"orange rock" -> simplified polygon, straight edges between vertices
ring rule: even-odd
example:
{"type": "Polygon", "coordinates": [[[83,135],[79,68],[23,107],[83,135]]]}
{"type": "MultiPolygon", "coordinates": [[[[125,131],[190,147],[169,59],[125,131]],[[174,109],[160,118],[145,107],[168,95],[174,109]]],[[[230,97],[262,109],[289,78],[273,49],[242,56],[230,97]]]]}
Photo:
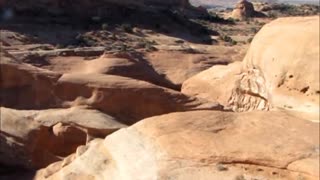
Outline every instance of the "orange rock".
{"type": "Polygon", "coordinates": [[[211,111],[196,111],[192,112],[175,113],[146,119],[128,128],[119,131],[107,137],[104,141],[100,140],[92,141],[86,151],[65,167],[54,168],[55,172],[45,178],[41,174],[54,171],[49,167],[39,171],[36,179],[44,179],[55,180],[64,179],[68,177],[100,179],[132,180],[139,179],[166,179],[170,178],[181,179],[232,179],[242,176],[246,178],[279,179],[295,179],[299,177],[310,180],[315,180],[319,178],[319,172],[314,170],[319,166],[319,136],[315,136],[319,131],[319,125],[291,115],[284,111],[238,113],[211,111]]]}

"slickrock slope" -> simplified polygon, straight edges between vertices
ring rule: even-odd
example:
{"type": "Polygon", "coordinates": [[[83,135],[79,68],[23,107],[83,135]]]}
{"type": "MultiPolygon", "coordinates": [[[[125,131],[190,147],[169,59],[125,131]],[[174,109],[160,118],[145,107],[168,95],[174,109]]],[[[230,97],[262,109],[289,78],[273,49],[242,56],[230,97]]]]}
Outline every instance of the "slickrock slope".
{"type": "Polygon", "coordinates": [[[192,54],[184,52],[174,52],[158,51],[148,54],[146,57],[147,60],[155,70],[157,72],[162,75],[177,88],[181,90],[182,83],[186,80],[198,73],[211,67],[218,64],[228,64],[230,61],[224,60],[224,56],[220,57],[213,56],[209,54],[192,54]]]}
{"type": "Polygon", "coordinates": [[[47,168],[39,171],[36,179],[49,179],[53,180],[66,179],[92,179],[99,180],[105,179],[126,180],[179,179],[184,180],[199,179],[203,180],[216,179],[235,179],[239,178],[252,179],[295,179],[300,178],[316,180],[319,176],[319,136],[315,135],[319,132],[319,125],[291,115],[286,112],[264,112],[232,113],[213,111],[197,111],[195,112],[175,113],[146,119],[128,128],[119,131],[107,137],[104,141],[100,140],[94,141],[88,146],[78,148],[77,153],[60,162],[51,165],[47,168]]]}
{"type": "Polygon", "coordinates": [[[183,83],[182,90],[183,93],[195,96],[212,101],[216,101],[224,105],[224,106],[228,106],[228,101],[232,94],[232,90],[234,87],[237,80],[237,76],[241,73],[241,62],[237,62],[227,65],[220,65],[214,66],[207,70],[201,72],[187,80],[183,83]]]}
{"type": "Polygon", "coordinates": [[[1,94],[0,98],[0,102],[1,106],[20,108],[44,108],[53,102],[53,94],[52,90],[56,81],[60,78],[61,74],[49,71],[42,69],[20,62],[1,49],[0,73],[1,77],[0,85],[1,89],[0,90],[1,94]]]}
{"type": "Polygon", "coordinates": [[[250,39],[263,24],[271,19],[257,19],[251,24],[241,21],[223,20],[216,14],[209,15],[205,9],[191,7],[187,0],[162,1],[158,0],[77,0],[46,0],[0,1],[1,20],[0,56],[0,179],[73,180],[156,180],[178,179],[185,180],[234,180],[253,179],[314,180],[319,178],[319,124],[314,121],[319,121],[319,17],[292,18],[280,19],[265,26],[253,40],[252,45],[245,58],[243,52],[247,50],[250,39]]]}
{"type": "Polygon", "coordinates": [[[144,81],[118,76],[103,74],[103,70],[96,69],[95,72],[89,74],[84,71],[80,72],[61,74],[39,68],[20,62],[4,54],[1,63],[1,105],[6,107],[20,109],[37,109],[58,108],[80,106],[85,106],[98,109],[108,114],[115,116],[121,121],[127,124],[132,124],[144,118],[156,115],[179,111],[184,111],[202,109],[220,109],[215,103],[207,103],[207,101],[199,100],[195,98],[186,96],[179,92],[152,84],[144,81]]]}
{"type": "Polygon", "coordinates": [[[117,130],[126,126],[120,123],[114,118],[95,110],[90,110],[79,108],[42,110],[38,111],[34,110],[17,110],[5,108],[2,107],[0,116],[1,118],[0,125],[1,129],[0,140],[0,164],[6,166],[12,166],[31,169],[44,167],[65,157],[74,152],[78,146],[83,145],[93,138],[102,138],[117,130]]]}
{"type": "Polygon", "coordinates": [[[182,92],[189,95],[195,95],[201,97],[210,97],[211,100],[216,100],[236,111],[248,111],[257,109],[262,110],[267,110],[271,108],[283,108],[313,114],[312,120],[319,120],[319,95],[320,90],[319,85],[319,16],[309,17],[283,18],[274,21],[264,26],[254,39],[242,65],[228,65],[231,67],[214,67],[191,78],[184,83],[182,92]],[[220,82],[224,83],[221,87],[220,82]]]}
{"type": "MultiPolygon", "coordinates": [[[[208,103],[208,101],[186,96],[182,93],[140,80],[119,76],[104,74],[106,69],[102,66],[95,69],[88,67],[91,72],[81,71],[62,74],[36,67],[19,61],[4,51],[1,51],[1,85],[1,92],[0,151],[0,170],[10,177],[10,173],[14,168],[17,172],[23,168],[34,170],[44,167],[73,153],[79,145],[83,145],[95,138],[104,138],[111,133],[119,129],[132,124],[144,118],[179,111],[185,111],[211,109],[223,109],[216,103],[208,103]]],[[[6,177],[1,174],[0,179],[6,177]]],[[[106,61],[100,59],[102,64],[106,61]]],[[[95,64],[95,60],[90,62],[95,64]]]]}
{"type": "Polygon", "coordinates": [[[122,122],[128,124],[132,124],[144,118],[172,112],[193,110],[210,109],[222,109],[217,103],[208,103],[208,101],[186,96],[182,93],[151,84],[146,82],[118,76],[95,74],[64,74],[59,80],[56,86],[55,95],[60,99],[64,100],[63,105],[69,107],[85,105],[100,110],[117,118],[122,122]]]}
{"type": "Polygon", "coordinates": [[[127,53],[120,53],[115,55],[105,54],[98,58],[90,61],[83,61],[74,66],[73,64],[66,65],[71,67],[69,72],[73,73],[94,74],[105,74],[121,76],[146,81],[160,86],[167,87],[173,89],[178,89],[178,87],[155,71],[155,67],[151,66],[149,62],[141,55],[137,54],[136,55],[127,53]]]}

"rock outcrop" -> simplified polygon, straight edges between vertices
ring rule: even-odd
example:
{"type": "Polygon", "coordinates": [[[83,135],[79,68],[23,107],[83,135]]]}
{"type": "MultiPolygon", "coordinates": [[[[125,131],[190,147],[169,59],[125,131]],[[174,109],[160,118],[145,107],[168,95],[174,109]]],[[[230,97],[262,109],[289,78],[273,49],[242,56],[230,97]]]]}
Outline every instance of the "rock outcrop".
{"type": "Polygon", "coordinates": [[[236,5],[232,13],[232,17],[236,19],[241,19],[241,20],[246,18],[253,17],[255,12],[254,7],[252,3],[247,1],[248,0],[240,0],[236,5]]]}
{"type": "MultiPolygon", "coordinates": [[[[107,70],[100,65],[103,69],[96,68],[92,73],[90,68],[88,73],[83,68],[82,72],[77,72],[61,74],[19,62],[12,57],[4,54],[1,63],[1,106],[18,109],[28,109],[32,110],[37,109],[60,108],[80,106],[84,106],[98,109],[117,118],[122,122],[126,124],[132,124],[144,118],[156,115],[179,111],[184,111],[202,109],[212,109],[219,108],[216,103],[207,103],[207,101],[186,96],[179,92],[152,84],[145,81],[119,76],[102,74],[107,70]]],[[[101,58],[99,63],[107,65],[101,58]]],[[[97,63],[94,60],[90,63],[97,63]]],[[[117,69],[116,65],[113,69],[117,69]]]]}
{"type": "Polygon", "coordinates": [[[195,112],[175,113],[146,119],[131,127],[119,131],[109,136],[104,140],[93,141],[89,146],[83,146],[78,148],[77,152],[63,161],[53,164],[37,173],[37,179],[48,179],[52,180],[67,179],[97,179],[134,180],[167,179],[171,178],[184,180],[193,179],[236,179],[241,177],[247,179],[295,179],[299,178],[316,180],[319,176],[319,136],[314,135],[319,132],[319,125],[306,121],[284,112],[261,112],[239,113],[211,111],[197,111],[195,112]]]}
{"type": "Polygon", "coordinates": [[[184,52],[176,52],[156,51],[158,52],[149,53],[146,57],[146,59],[155,70],[159,74],[163,75],[165,79],[172,83],[177,89],[181,89],[183,82],[200,72],[209,68],[214,65],[225,64],[230,63],[222,57],[218,57],[212,56],[205,54],[192,54],[184,52]]]}
{"type": "Polygon", "coordinates": [[[229,65],[232,67],[214,67],[193,77],[185,82],[183,86],[182,92],[189,95],[195,95],[199,97],[210,97],[211,100],[216,100],[236,111],[265,110],[272,108],[281,108],[314,114],[314,116],[310,119],[315,120],[319,119],[319,17],[299,17],[295,18],[282,18],[274,21],[264,26],[254,39],[242,65],[229,65]],[[227,85],[220,86],[220,82],[227,85]],[[285,42],[286,48],[283,47],[285,42]],[[222,94],[226,96],[219,96],[222,94]]]}
{"type": "MultiPolygon", "coordinates": [[[[4,29],[0,42],[0,179],[71,180],[166,180],[170,179],[185,180],[241,180],[245,179],[306,180],[319,180],[319,86],[319,17],[289,18],[279,19],[265,26],[253,40],[250,48],[243,62],[234,62],[244,57],[242,52],[248,47],[241,43],[228,47],[213,29],[223,29],[231,24],[210,22],[214,17],[204,23],[196,15],[200,10],[205,17],[206,9],[192,8],[187,0],[162,1],[158,0],[77,0],[46,0],[0,1],[0,17],[4,9],[17,14],[9,14],[3,23],[4,29]],[[211,40],[218,44],[212,47],[211,40]]],[[[254,9],[243,0],[238,7],[240,16],[256,16],[254,9]]],[[[242,41],[253,24],[241,34],[234,26],[224,36],[230,35],[242,41]]],[[[260,22],[253,27],[261,26],[260,22]]]]}
{"type": "MultiPolygon", "coordinates": [[[[179,111],[186,111],[210,109],[223,109],[217,104],[187,96],[179,92],[140,80],[124,77],[127,74],[117,74],[124,76],[106,75],[110,66],[102,59],[94,60],[87,64],[103,63],[97,68],[81,69],[80,71],[67,73],[57,73],[30,65],[17,60],[5,51],[1,51],[0,73],[1,77],[1,96],[0,153],[0,163],[6,167],[18,167],[30,169],[38,169],[60,160],[74,152],[78,146],[83,145],[95,138],[104,138],[111,133],[119,129],[132,124],[144,118],[179,111]]],[[[113,70],[123,67],[130,67],[130,61],[123,64],[113,64],[113,70]]],[[[144,77],[139,75],[134,78],[144,77]]],[[[121,73],[119,70],[113,73],[121,73]]]]}
{"type": "Polygon", "coordinates": [[[20,109],[27,108],[32,108],[37,109],[47,107],[54,101],[53,88],[56,81],[60,78],[61,74],[46,70],[35,67],[21,62],[16,59],[1,49],[0,74],[0,85],[1,89],[0,90],[1,94],[0,99],[0,106],[13,107],[20,109]]]}
{"type": "Polygon", "coordinates": [[[111,75],[91,74],[64,74],[59,80],[56,86],[55,94],[58,99],[63,100],[64,107],[83,106],[88,106],[100,110],[117,118],[122,122],[126,124],[132,124],[144,118],[172,112],[193,110],[208,109],[221,109],[221,107],[215,103],[209,103],[205,100],[200,100],[196,98],[189,97],[179,92],[168,89],[145,82],[129,78],[111,75]]]}
{"type": "Polygon", "coordinates": [[[239,1],[238,1],[232,13],[231,17],[235,19],[241,20],[245,20],[252,17],[262,17],[266,15],[262,14],[264,13],[258,12],[254,9],[254,5],[250,2],[246,0],[241,0],[239,1]]]}
{"type": "Polygon", "coordinates": [[[125,125],[120,123],[114,118],[95,110],[90,110],[79,108],[42,110],[38,111],[34,110],[17,110],[0,107],[1,114],[0,131],[0,163],[2,166],[26,168],[29,169],[36,169],[44,167],[65,157],[75,152],[76,148],[81,145],[85,145],[89,141],[94,138],[102,138],[121,128],[126,127],[125,125]]]}
{"type": "Polygon", "coordinates": [[[241,66],[242,66],[241,62],[236,62],[228,65],[220,65],[214,66],[206,70],[201,72],[190,78],[183,83],[182,90],[183,94],[188,94],[194,96],[214,102],[218,102],[226,107],[229,105],[228,103],[232,93],[232,89],[233,89],[237,80],[237,75],[241,74],[241,66]]]}
{"type": "MultiPolygon", "coordinates": [[[[302,111],[318,113],[319,105],[320,80],[319,69],[319,16],[314,17],[292,18],[285,18],[279,19],[263,27],[260,32],[256,35],[248,52],[243,62],[244,71],[256,71],[260,73],[259,78],[265,81],[265,88],[261,87],[264,92],[264,97],[274,106],[289,109],[301,110],[302,111]],[[282,48],[284,43],[286,44],[286,48],[282,48]],[[273,36],[278,33],[278,36],[273,36]]],[[[255,78],[256,82],[261,80],[255,78]]]]}

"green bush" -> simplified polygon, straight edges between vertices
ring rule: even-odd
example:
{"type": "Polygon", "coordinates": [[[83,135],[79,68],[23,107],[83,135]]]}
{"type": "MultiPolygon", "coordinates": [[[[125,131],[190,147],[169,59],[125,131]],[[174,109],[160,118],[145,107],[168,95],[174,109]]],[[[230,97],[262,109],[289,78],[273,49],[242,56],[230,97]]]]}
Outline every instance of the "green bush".
{"type": "Polygon", "coordinates": [[[122,24],[120,28],[121,28],[122,31],[129,33],[133,33],[133,26],[130,24],[122,24]]]}
{"type": "Polygon", "coordinates": [[[107,30],[109,26],[107,23],[103,23],[101,26],[102,31],[103,30],[107,30]]]}
{"type": "Polygon", "coordinates": [[[257,28],[253,27],[251,28],[251,32],[256,33],[258,32],[257,28]]]}
{"type": "Polygon", "coordinates": [[[233,40],[230,36],[226,35],[224,35],[220,36],[221,39],[226,42],[230,43],[232,45],[236,45],[237,43],[237,41],[233,40]]]}

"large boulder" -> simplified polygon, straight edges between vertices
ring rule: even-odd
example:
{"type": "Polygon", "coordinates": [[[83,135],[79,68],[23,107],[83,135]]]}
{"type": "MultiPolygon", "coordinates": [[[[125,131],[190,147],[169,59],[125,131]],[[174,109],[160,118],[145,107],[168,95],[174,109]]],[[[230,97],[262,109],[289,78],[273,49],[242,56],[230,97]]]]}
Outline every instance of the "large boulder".
{"type": "Polygon", "coordinates": [[[241,73],[241,62],[237,62],[227,65],[217,65],[210,68],[195,75],[188,79],[183,83],[182,90],[183,93],[191,96],[195,96],[199,98],[206,99],[213,102],[218,102],[223,105],[227,107],[229,102],[229,98],[231,97],[232,91],[237,80],[237,75],[241,73]]]}
{"type": "MultiPolygon", "coordinates": [[[[259,96],[268,100],[269,104],[277,107],[319,113],[320,78],[319,69],[320,55],[319,40],[319,16],[311,17],[282,18],[264,26],[260,32],[256,35],[246,56],[243,62],[244,76],[258,85],[258,87],[250,86],[248,91],[255,92],[259,88],[258,92],[259,96]]],[[[239,82],[242,83],[244,79],[239,82]]]]}
{"type": "Polygon", "coordinates": [[[230,107],[235,111],[267,110],[271,108],[282,108],[313,114],[312,120],[319,120],[319,75],[319,16],[313,17],[282,18],[274,21],[264,26],[254,39],[248,52],[241,65],[232,65],[233,68],[221,67],[214,67],[193,77],[185,82],[183,86],[182,92],[186,94],[201,97],[206,97],[211,100],[218,100],[220,103],[230,107]],[[225,96],[220,96],[221,92],[224,92],[225,96]],[[218,83],[223,82],[221,87],[218,83]]]}
{"type": "Polygon", "coordinates": [[[13,167],[17,167],[31,169],[36,169],[44,167],[69,155],[75,152],[76,148],[81,145],[85,145],[89,141],[94,138],[103,138],[115,131],[126,126],[120,123],[114,118],[95,110],[89,110],[81,108],[61,109],[39,110],[17,110],[1,107],[0,136],[0,163],[2,166],[13,167]]]}
{"type": "Polygon", "coordinates": [[[123,129],[109,136],[104,140],[93,141],[89,146],[83,146],[78,148],[77,152],[63,161],[53,164],[37,173],[36,179],[48,179],[52,180],[67,179],[105,179],[126,180],[179,179],[184,180],[199,179],[203,180],[220,179],[311,179],[315,180],[319,178],[319,136],[315,135],[320,132],[318,124],[296,117],[287,112],[260,112],[238,113],[211,111],[196,111],[194,112],[174,113],[150,118],[142,121],[129,128],[123,129]]]}

